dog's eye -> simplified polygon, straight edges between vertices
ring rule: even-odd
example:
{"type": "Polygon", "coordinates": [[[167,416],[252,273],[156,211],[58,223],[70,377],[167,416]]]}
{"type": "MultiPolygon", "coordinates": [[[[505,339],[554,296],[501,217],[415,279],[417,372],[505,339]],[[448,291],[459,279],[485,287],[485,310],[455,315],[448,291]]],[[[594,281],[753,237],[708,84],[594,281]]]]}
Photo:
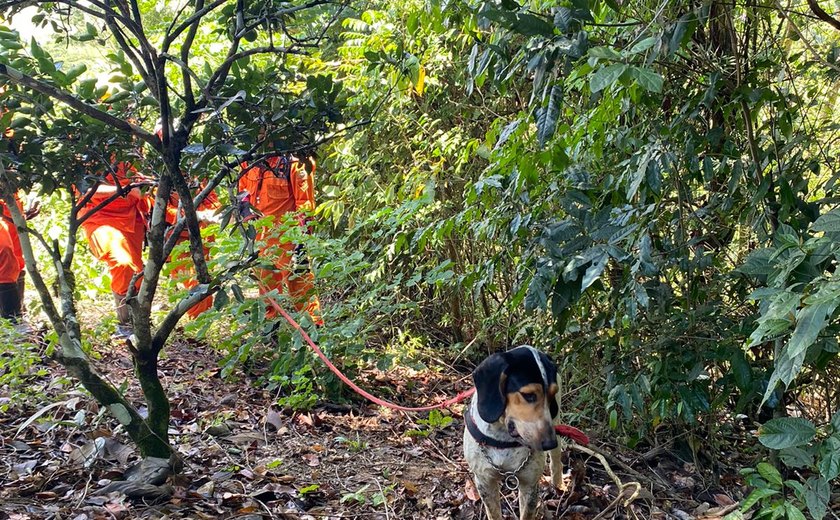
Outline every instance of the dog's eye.
{"type": "Polygon", "coordinates": [[[531,392],[522,392],[521,394],[526,401],[526,402],[531,403],[535,403],[537,399],[537,397],[535,393],[531,392]]]}

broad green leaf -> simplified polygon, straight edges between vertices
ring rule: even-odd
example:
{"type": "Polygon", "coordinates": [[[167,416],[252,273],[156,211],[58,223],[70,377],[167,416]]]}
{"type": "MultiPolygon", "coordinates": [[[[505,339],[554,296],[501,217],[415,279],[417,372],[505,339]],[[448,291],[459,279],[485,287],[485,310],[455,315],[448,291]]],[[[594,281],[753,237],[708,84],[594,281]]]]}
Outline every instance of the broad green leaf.
{"type": "Polygon", "coordinates": [[[525,309],[529,312],[538,309],[544,308],[547,302],[547,297],[545,283],[541,276],[534,274],[528,286],[527,292],[525,296],[525,309]]]}
{"type": "Polygon", "coordinates": [[[840,411],[838,411],[832,416],[831,420],[831,424],[833,431],[834,434],[840,434],[840,411]]]}
{"type": "Polygon", "coordinates": [[[826,481],[830,481],[840,475],[840,436],[835,435],[827,438],[823,442],[819,452],[819,457],[818,467],[821,475],[826,481]]]}
{"type": "Polygon", "coordinates": [[[659,93],[662,91],[663,83],[663,78],[657,73],[649,69],[633,66],[631,66],[629,70],[630,76],[634,78],[641,87],[650,92],[659,93]]]}
{"type": "Polygon", "coordinates": [[[541,149],[547,141],[553,136],[556,128],[562,102],[563,93],[563,89],[561,85],[554,85],[551,89],[547,107],[540,107],[537,112],[537,128],[538,145],[541,149]]]}
{"type": "Polygon", "coordinates": [[[804,514],[795,506],[789,502],[785,502],[785,512],[788,520],[806,520],[804,514]]]}
{"type": "Polygon", "coordinates": [[[564,7],[558,7],[555,13],[554,18],[554,25],[563,32],[568,32],[570,29],[574,20],[573,14],[570,8],[564,7]]]}
{"type": "Polygon", "coordinates": [[[814,458],[812,454],[805,450],[799,447],[790,447],[781,450],[779,453],[780,460],[789,468],[808,468],[812,466],[814,462],[814,458]]]}
{"type": "Polygon", "coordinates": [[[771,338],[788,329],[793,322],[793,314],[800,302],[800,294],[790,291],[781,291],[772,297],[767,308],[758,320],[758,326],[749,337],[746,344],[750,346],[759,344],[767,338],[771,338]]]}
{"type": "Polygon", "coordinates": [[[822,232],[835,233],[840,232],[840,208],[835,208],[819,217],[811,226],[811,231],[816,232],[822,232]]]}
{"type": "Polygon", "coordinates": [[[590,78],[589,84],[591,92],[595,93],[605,89],[614,84],[625,71],[627,69],[627,65],[622,63],[616,63],[597,70],[590,78]]]}
{"type": "Polygon", "coordinates": [[[812,305],[807,305],[800,309],[796,314],[796,327],[788,345],[790,357],[795,357],[806,351],[814,342],[827,324],[828,318],[840,303],[840,299],[831,302],[819,303],[812,305]]]}
{"type": "Polygon", "coordinates": [[[554,34],[554,26],[544,19],[540,17],[525,13],[517,13],[515,21],[510,27],[515,31],[526,36],[535,36],[539,35],[549,37],[554,34]]]}
{"type": "Polygon", "coordinates": [[[771,484],[772,484],[776,487],[781,488],[783,480],[782,476],[776,468],[770,464],[765,462],[761,462],[755,467],[760,475],[771,484]]]}
{"type": "Polygon", "coordinates": [[[743,264],[736,269],[736,272],[751,276],[767,276],[773,273],[774,269],[771,259],[774,250],[768,248],[760,248],[751,252],[745,259],[743,264]]]}
{"type": "Polygon", "coordinates": [[[783,417],[772,419],[761,425],[758,431],[759,441],[768,448],[780,450],[785,448],[803,445],[811,441],[816,436],[816,429],[813,423],[805,418],[795,417],[783,417]]]}
{"type": "Polygon", "coordinates": [[[651,36],[640,41],[633,45],[633,47],[628,51],[633,54],[643,52],[654,46],[659,40],[659,37],[655,36],[651,36]]]}
{"type": "Polygon", "coordinates": [[[516,130],[522,122],[522,119],[517,119],[507,124],[504,128],[500,133],[495,145],[494,146],[494,150],[499,148],[503,146],[508,139],[516,130]]]}
{"type": "Polygon", "coordinates": [[[64,73],[68,84],[72,83],[76,78],[82,74],[87,70],[87,66],[83,63],[80,63],[73,66],[66,71],[64,73]]]}
{"type": "Polygon", "coordinates": [[[638,191],[643,181],[646,177],[647,170],[653,155],[653,149],[649,147],[639,161],[638,166],[635,171],[627,188],[626,196],[628,200],[632,200],[638,191]]]}
{"type": "Polygon", "coordinates": [[[606,59],[614,61],[618,61],[622,59],[621,54],[617,51],[610,47],[600,46],[591,47],[588,51],[589,56],[602,59],[606,59]]]}
{"type": "Polygon", "coordinates": [[[821,520],[825,517],[830,497],[831,491],[829,483],[822,478],[814,477],[810,477],[805,484],[805,493],[804,499],[809,512],[815,520],[821,520]]]}
{"type": "Polygon", "coordinates": [[[581,293],[600,277],[604,270],[609,257],[606,253],[602,253],[597,257],[595,258],[587,269],[583,277],[581,285],[581,293]]]}
{"type": "Polygon", "coordinates": [[[776,490],[768,488],[761,488],[759,489],[755,489],[744,501],[741,508],[741,512],[746,512],[752,508],[756,503],[765,498],[778,494],[780,490],[776,490]]]}

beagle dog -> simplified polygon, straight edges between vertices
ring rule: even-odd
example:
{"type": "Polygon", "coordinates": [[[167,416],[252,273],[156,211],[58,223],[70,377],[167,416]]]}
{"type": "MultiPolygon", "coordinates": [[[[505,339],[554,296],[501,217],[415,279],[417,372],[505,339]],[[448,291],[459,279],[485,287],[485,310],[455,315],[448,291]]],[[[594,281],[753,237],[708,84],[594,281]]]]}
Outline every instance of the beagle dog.
{"type": "Polygon", "coordinates": [[[533,520],[536,516],[539,491],[538,485],[546,464],[546,452],[550,452],[552,484],[563,489],[561,451],[554,427],[559,408],[556,396],[558,391],[556,366],[546,354],[526,344],[503,353],[496,353],[484,360],[473,373],[476,391],[465,413],[464,454],[489,520],[502,520],[499,485],[504,484],[508,490],[519,489],[520,520],[533,520]]]}

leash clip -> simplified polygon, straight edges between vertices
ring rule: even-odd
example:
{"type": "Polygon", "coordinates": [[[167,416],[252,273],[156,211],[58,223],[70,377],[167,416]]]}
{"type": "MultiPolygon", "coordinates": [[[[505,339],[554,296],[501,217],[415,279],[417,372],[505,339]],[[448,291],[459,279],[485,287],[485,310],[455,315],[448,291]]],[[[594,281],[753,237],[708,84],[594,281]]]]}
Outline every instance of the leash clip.
{"type": "Polygon", "coordinates": [[[503,483],[506,488],[511,491],[517,490],[519,486],[519,480],[515,473],[506,473],[503,483]]]}

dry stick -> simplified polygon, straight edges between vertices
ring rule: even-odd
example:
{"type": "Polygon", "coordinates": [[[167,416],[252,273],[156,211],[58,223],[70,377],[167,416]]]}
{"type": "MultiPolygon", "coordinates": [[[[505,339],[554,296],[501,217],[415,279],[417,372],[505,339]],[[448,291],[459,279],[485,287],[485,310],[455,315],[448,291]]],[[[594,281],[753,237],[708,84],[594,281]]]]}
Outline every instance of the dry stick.
{"type": "Polygon", "coordinates": [[[380,493],[383,498],[383,503],[385,511],[386,520],[391,520],[388,504],[388,500],[386,495],[380,483],[378,477],[375,480],[380,493]]]}
{"type": "Polygon", "coordinates": [[[572,442],[569,446],[573,449],[587,454],[598,459],[605,470],[618,487],[618,494],[614,501],[591,520],[597,520],[604,517],[606,513],[618,504],[625,494],[625,489],[634,488],[633,492],[626,499],[623,504],[626,509],[639,495],[642,487],[640,483],[635,481],[624,484],[610,467],[605,457],[601,454],[593,450],[572,442]]]}

